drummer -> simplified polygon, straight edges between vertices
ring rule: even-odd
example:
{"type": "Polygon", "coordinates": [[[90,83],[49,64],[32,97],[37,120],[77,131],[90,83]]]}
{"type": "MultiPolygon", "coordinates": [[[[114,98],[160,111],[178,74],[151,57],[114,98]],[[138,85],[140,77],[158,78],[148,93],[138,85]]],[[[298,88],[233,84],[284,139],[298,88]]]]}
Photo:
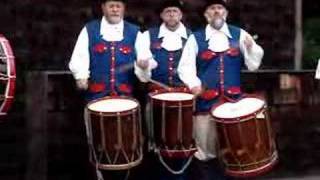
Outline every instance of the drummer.
{"type": "Polygon", "coordinates": [[[232,100],[241,96],[240,81],[240,75],[241,65],[244,63],[248,69],[252,71],[257,69],[261,62],[264,52],[262,48],[256,44],[251,35],[241,28],[228,24],[226,21],[229,11],[227,3],[223,0],[208,0],[205,5],[203,10],[203,14],[207,22],[206,27],[196,32],[188,38],[178,67],[178,74],[181,79],[191,90],[193,94],[199,96],[196,105],[196,120],[194,124],[194,132],[198,150],[195,154],[196,159],[193,163],[193,176],[200,180],[225,179],[224,175],[220,170],[216,159],[217,155],[215,151],[216,133],[214,122],[209,114],[210,108],[217,102],[231,98],[232,100]]]}
{"type": "Polygon", "coordinates": [[[78,37],[69,65],[69,67],[76,81],[76,84],[79,89],[86,91],[86,100],[89,101],[106,96],[126,95],[131,96],[136,80],[134,72],[134,62],[137,58],[135,50],[139,48],[138,43],[141,34],[139,31],[139,27],[124,20],[125,6],[125,0],[101,0],[101,8],[104,16],[98,20],[94,20],[86,24],[81,31],[78,37]]]}
{"type": "MultiPolygon", "coordinates": [[[[85,92],[85,97],[87,102],[106,96],[113,96],[124,95],[131,96],[135,85],[136,79],[134,72],[134,62],[137,58],[135,50],[139,48],[138,44],[138,40],[141,35],[139,31],[139,27],[124,20],[125,6],[125,0],[101,0],[101,7],[103,15],[101,19],[91,21],[84,26],[79,35],[70,60],[69,67],[76,81],[77,88],[85,92]]],[[[124,179],[127,172],[109,171],[104,171],[104,179],[124,179]]]]}
{"type": "MultiPolygon", "coordinates": [[[[182,51],[187,39],[191,33],[191,31],[185,27],[185,25],[181,22],[184,10],[183,5],[180,0],[165,0],[161,5],[159,9],[160,17],[162,21],[161,26],[153,27],[143,33],[144,44],[140,44],[144,47],[145,52],[141,53],[146,57],[137,60],[137,68],[135,68],[135,72],[138,78],[143,82],[153,81],[157,83],[149,83],[149,91],[156,91],[164,88],[167,90],[170,88],[185,90],[186,89],[183,83],[179,78],[176,70],[182,53],[182,51]]],[[[160,166],[160,179],[166,180],[168,179],[173,180],[177,179],[181,180],[186,178],[186,174],[174,175],[162,166],[160,166]]],[[[179,159],[165,159],[167,163],[171,165],[175,170],[180,169],[185,164],[187,159],[179,159]]],[[[149,127],[149,136],[152,136],[152,124],[149,127]]],[[[149,118],[147,116],[147,123],[150,124],[149,118]]]]}
{"type": "MultiPolygon", "coordinates": [[[[162,22],[160,26],[150,28],[142,34],[142,38],[144,39],[143,44],[141,44],[144,48],[139,47],[145,51],[142,53],[145,57],[138,60],[137,63],[137,67],[135,70],[136,76],[143,82],[147,82],[151,79],[170,87],[180,87],[184,85],[182,81],[179,78],[176,70],[181,56],[182,50],[191,32],[181,21],[183,16],[184,7],[180,0],[165,0],[161,5],[158,11],[160,15],[162,22]]],[[[163,88],[154,84],[150,84],[149,90],[152,91],[163,88]]]]}

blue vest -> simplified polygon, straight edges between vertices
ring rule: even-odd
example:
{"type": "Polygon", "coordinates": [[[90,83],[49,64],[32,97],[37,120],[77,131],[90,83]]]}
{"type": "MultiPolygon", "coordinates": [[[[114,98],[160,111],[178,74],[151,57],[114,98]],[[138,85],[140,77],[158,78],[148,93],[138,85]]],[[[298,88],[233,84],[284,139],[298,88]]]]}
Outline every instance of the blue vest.
{"type": "MultiPolygon", "coordinates": [[[[174,51],[169,51],[161,47],[162,40],[163,39],[158,37],[159,33],[159,27],[155,28],[151,28],[149,29],[150,39],[150,48],[153,55],[153,58],[157,61],[158,65],[157,68],[153,69],[152,72],[152,79],[173,87],[177,87],[182,86],[184,85],[182,81],[179,79],[177,72],[177,67],[179,63],[183,48],[182,49],[174,51]]],[[[185,42],[186,44],[186,39],[182,38],[183,46],[184,48],[185,42]]],[[[187,30],[188,37],[191,33],[191,31],[187,30]]]]}
{"type": "Polygon", "coordinates": [[[208,40],[206,40],[205,29],[201,30],[194,33],[195,38],[198,45],[199,49],[196,62],[197,70],[197,75],[200,79],[204,88],[204,93],[198,98],[196,108],[197,112],[208,112],[213,105],[217,102],[221,100],[229,99],[234,99],[239,98],[241,94],[240,85],[240,77],[241,69],[243,62],[243,58],[240,49],[239,41],[240,37],[240,28],[233,26],[229,25],[228,27],[231,34],[232,38],[228,38],[230,47],[229,49],[223,52],[214,52],[208,49],[208,40]]]}
{"type": "Polygon", "coordinates": [[[133,64],[136,59],[135,44],[136,39],[139,28],[136,26],[125,21],[124,24],[124,36],[123,40],[110,42],[103,39],[100,33],[100,29],[101,21],[96,20],[88,23],[86,26],[89,38],[90,67],[90,75],[89,88],[87,93],[86,98],[89,101],[106,96],[121,95],[131,95],[133,86],[133,83],[137,80],[134,73],[133,64]]]}

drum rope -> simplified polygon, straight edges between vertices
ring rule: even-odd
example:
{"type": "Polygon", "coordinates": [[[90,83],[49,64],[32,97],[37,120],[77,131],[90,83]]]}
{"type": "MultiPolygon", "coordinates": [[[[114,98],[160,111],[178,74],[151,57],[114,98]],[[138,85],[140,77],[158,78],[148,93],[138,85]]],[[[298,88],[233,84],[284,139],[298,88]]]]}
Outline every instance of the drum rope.
{"type": "Polygon", "coordinates": [[[122,131],[121,116],[119,111],[117,114],[117,131],[118,145],[120,149],[123,147],[123,140],[122,135],[122,131]]]}
{"type": "MultiPolygon", "coordinates": [[[[265,116],[266,118],[267,128],[269,141],[269,145],[270,149],[276,149],[276,146],[273,135],[272,132],[273,134],[271,127],[270,117],[268,113],[266,112],[268,111],[264,111],[265,116]]],[[[267,105],[265,105],[265,109],[267,109],[267,105]]]]}
{"type": "Polygon", "coordinates": [[[171,173],[176,175],[181,174],[183,173],[190,164],[192,162],[193,156],[190,156],[187,161],[182,167],[180,170],[174,170],[170,167],[169,166],[164,160],[163,157],[162,157],[160,152],[159,149],[156,149],[155,152],[158,156],[159,160],[164,167],[171,173]]]}
{"type": "Polygon", "coordinates": [[[263,149],[264,154],[267,150],[265,149],[267,148],[263,148],[265,146],[262,146],[262,143],[263,145],[262,139],[260,131],[261,132],[259,121],[258,117],[257,119],[258,114],[255,114],[254,120],[256,128],[256,135],[257,139],[256,146],[255,148],[260,149],[261,145],[262,147],[263,149]]]}
{"type": "Polygon", "coordinates": [[[162,128],[161,135],[163,143],[167,142],[166,141],[166,116],[165,105],[165,101],[163,101],[162,104],[162,128]]]}
{"type": "Polygon", "coordinates": [[[137,141],[138,137],[137,132],[137,122],[136,117],[137,119],[136,115],[136,111],[134,110],[132,110],[132,114],[133,122],[132,120],[133,125],[132,123],[133,129],[133,139],[132,150],[134,150],[137,146],[137,141]]]}
{"type": "Polygon", "coordinates": [[[96,170],[97,180],[104,180],[104,179],[101,172],[98,167],[99,162],[98,161],[95,149],[93,145],[92,132],[91,128],[90,130],[91,125],[91,121],[89,116],[89,112],[87,108],[85,108],[84,111],[84,118],[86,130],[88,144],[89,146],[89,156],[93,156],[93,158],[95,162],[95,166],[96,170]],[[91,150],[91,154],[90,152],[91,150]]]}
{"type": "Polygon", "coordinates": [[[148,132],[149,132],[148,134],[150,137],[148,144],[148,150],[151,151],[153,150],[155,145],[153,144],[155,144],[154,135],[154,126],[153,109],[153,101],[151,97],[150,102],[150,104],[147,104],[146,107],[146,118],[147,116],[146,120],[148,125],[148,132]],[[148,111],[150,111],[150,116],[148,112],[148,111]]]}
{"type": "MultiPolygon", "coordinates": [[[[221,127],[223,128],[223,133],[226,138],[226,143],[227,147],[224,153],[223,151],[222,154],[227,153],[225,152],[230,152],[233,157],[237,163],[239,167],[241,163],[240,162],[240,161],[235,154],[236,152],[233,151],[232,148],[230,140],[229,134],[228,134],[225,126],[221,127]]],[[[223,163],[228,164],[227,160],[226,162],[223,163]]]]}
{"type": "Polygon", "coordinates": [[[182,140],[183,134],[183,130],[182,132],[183,127],[181,126],[183,126],[182,121],[182,103],[180,100],[179,105],[179,106],[178,110],[179,108],[178,115],[178,126],[177,135],[179,143],[182,143],[183,139],[182,140]]]}
{"type": "MultiPolygon", "coordinates": [[[[237,123],[237,128],[239,132],[239,135],[241,136],[239,136],[242,147],[241,145],[241,149],[237,150],[237,152],[236,152],[238,156],[240,155],[247,154],[247,157],[252,161],[256,162],[255,158],[252,156],[248,150],[248,147],[246,145],[249,143],[246,143],[247,141],[246,137],[245,139],[243,133],[243,129],[241,125],[239,124],[241,123],[237,123]]],[[[243,166],[241,163],[240,167],[243,168],[243,166]]]]}

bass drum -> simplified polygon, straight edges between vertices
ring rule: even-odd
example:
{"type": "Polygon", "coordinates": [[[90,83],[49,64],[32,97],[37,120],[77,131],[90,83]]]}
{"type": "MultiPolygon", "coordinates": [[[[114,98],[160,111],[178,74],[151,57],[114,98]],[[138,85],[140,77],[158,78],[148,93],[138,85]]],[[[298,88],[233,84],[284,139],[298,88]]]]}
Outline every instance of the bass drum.
{"type": "Polygon", "coordinates": [[[12,104],[14,97],[15,84],[16,76],[14,56],[10,45],[8,41],[4,36],[0,34],[0,116],[5,116],[12,104]]]}

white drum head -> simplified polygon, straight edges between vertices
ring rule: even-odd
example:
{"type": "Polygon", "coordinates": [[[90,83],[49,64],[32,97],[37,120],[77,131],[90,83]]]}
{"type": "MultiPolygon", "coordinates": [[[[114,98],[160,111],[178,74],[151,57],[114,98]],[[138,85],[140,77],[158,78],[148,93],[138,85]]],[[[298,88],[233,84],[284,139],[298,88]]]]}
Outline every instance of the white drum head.
{"type": "Polygon", "coordinates": [[[265,104],[266,103],[262,100],[257,98],[250,97],[248,98],[244,98],[239,101],[235,103],[229,102],[227,102],[221,105],[216,108],[211,112],[214,117],[219,118],[228,118],[233,119],[231,118],[236,118],[252,114],[253,113],[262,108],[265,104]]]}
{"type": "Polygon", "coordinates": [[[154,99],[168,101],[181,101],[192,100],[194,97],[194,95],[192,94],[181,92],[165,92],[167,93],[163,93],[157,94],[151,97],[154,99]]]}
{"type": "Polygon", "coordinates": [[[93,111],[100,112],[110,112],[108,113],[117,112],[121,112],[130,110],[134,109],[138,106],[137,102],[134,101],[129,99],[116,98],[112,98],[110,99],[106,99],[100,100],[96,102],[92,103],[88,106],[88,109],[93,111]]]}

